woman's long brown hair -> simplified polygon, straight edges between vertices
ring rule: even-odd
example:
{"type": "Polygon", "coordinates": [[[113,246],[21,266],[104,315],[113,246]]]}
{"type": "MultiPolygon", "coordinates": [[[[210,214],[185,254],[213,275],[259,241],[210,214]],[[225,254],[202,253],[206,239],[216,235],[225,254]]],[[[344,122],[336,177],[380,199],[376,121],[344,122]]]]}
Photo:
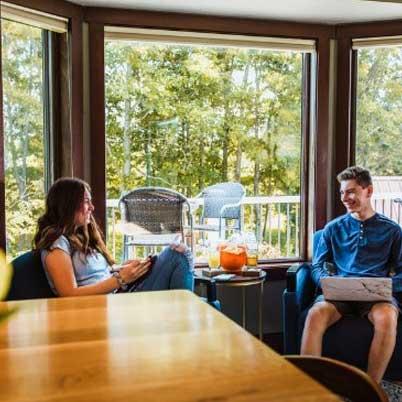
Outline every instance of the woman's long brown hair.
{"type": "Polygon", "coordinates": [[[34,238],[34,250],[49,249],[58,238],[63,235],[68,239],[73,250],[81,252],[87,255],[95,251],[100,252],[111,266],[114,261],[107,249],[101,232],[92,214],[89,223],[82,226],[78,226],[74,223],[76,214],[81,208],[84,201],[85,191],[90,192],[90,186],[85,182],[76,178],[60,178],[52,186],[49,191],[46,198],[46,208],[45,213],[38,219],[37,231],[34,238]]]}

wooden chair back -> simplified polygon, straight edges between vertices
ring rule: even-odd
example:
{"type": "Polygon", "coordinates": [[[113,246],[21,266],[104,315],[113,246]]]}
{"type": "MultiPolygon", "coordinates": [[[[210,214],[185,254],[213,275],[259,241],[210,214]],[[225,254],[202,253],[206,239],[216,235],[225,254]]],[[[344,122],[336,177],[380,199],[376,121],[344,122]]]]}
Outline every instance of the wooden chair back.
{"type": "Polygon", "coordinates": [[[292,355],[284,355],[285,359],[313,378],[318,382],[336,394],[353,402],[388,402],[388,398],[384,390],[372,379],[366,373],[355,367],[340,361],[323,357],[292,355]]]}

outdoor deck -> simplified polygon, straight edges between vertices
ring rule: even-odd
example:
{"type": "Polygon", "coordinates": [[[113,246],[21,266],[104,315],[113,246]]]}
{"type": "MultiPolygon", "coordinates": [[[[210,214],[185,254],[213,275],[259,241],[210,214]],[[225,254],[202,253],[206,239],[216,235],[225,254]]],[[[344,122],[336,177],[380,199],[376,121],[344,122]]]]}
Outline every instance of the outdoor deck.
{"type": "MultiPolygon", "coordinates": [[[[245,231],[255,231],[260,244],[260,258],[264,259],[283,258],[297,258],[300,254],[300,196],[252,196],[244,198],[242,204],[244,209],[245,223],[245,231]]],[[[120,258],[121,252],[122,236],[119,232],[120,212],[118,208],[118,199],[107,199],[108,229],[108,244],[114,257],[120,258]]],[[[402,198],[402,192],[385,192],[373,194],[373,205],[375,210],[402,224],[401,204],[394,201],[402,198]]],[[[199,217],[203,203],[202,198],[190,198],[191,212],[196,221],[199,217]]],[[[196,237],[195,251],[198,261],[203,261],[205,256],[202,244],[196,237]]]]}

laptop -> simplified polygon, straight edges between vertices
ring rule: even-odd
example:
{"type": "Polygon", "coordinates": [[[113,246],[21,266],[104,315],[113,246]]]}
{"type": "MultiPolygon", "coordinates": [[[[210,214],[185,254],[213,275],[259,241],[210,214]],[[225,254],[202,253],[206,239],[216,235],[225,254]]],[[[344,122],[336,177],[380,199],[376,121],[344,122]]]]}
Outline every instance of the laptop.
{"type": "Polygon", "coordinates": [[[392,279],[388,277],[386,278],[358,277],[344,277],[332,276],[321,279],[321,286],[325,300],[342,301],[392,301],[392,279]]]}

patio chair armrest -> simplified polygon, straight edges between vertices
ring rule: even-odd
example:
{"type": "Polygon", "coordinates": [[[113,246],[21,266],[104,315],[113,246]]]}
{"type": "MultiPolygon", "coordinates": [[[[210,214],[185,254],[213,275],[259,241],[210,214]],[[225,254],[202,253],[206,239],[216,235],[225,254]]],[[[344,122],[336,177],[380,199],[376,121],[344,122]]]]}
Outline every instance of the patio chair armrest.
{"type": "Polygon", "coordinates": [[[223,205],[220,211],[220,217],[223,214],[226,209],[233,208],[241,206],[242,202],[242,200],[240,200],[240,201],[236,203],[228,204],[223,205]]]}

